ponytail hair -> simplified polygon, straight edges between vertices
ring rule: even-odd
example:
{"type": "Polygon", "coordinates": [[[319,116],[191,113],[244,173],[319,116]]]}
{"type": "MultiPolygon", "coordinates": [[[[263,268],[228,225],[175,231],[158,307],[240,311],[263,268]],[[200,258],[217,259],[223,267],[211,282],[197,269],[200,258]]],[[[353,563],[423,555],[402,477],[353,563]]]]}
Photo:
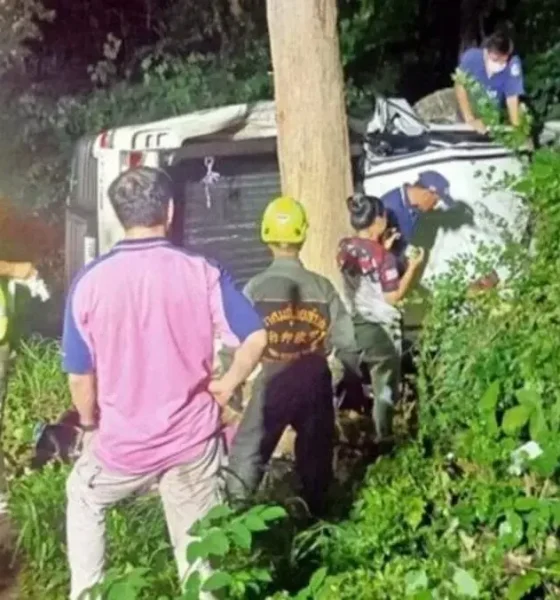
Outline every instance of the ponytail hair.
{"type": "Polygon", "coordinates": [[[379,198],[361,193],[355,193],[347,199],[346,203],[350,214],[350,221],[353,228],[357,231],[363,230],[368,228],[374,223],[375,219],[386,215],[386,210],[382,202],[379,198]]]}

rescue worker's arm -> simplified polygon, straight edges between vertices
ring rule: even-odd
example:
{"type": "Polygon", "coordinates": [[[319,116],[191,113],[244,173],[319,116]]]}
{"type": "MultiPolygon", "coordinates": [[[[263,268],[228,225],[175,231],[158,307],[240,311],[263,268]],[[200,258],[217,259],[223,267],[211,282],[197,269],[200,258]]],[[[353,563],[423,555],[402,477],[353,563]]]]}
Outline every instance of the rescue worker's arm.
{"type": "Polygon", "coordinates": [[[506,101],[507,109],[510,123],[515,127],[520,126],[521,120],[520,101],[518,96],[507,97],[506,101]]]}
{"type": "Polygon", "coordinates": [[[225,406],[238,387],[245,382],[258,364],[266,346],[267,342],[266,332],[262,329],[252,333],[246,338],[235,352],[232,363],[224,375],[218,380],[213,381],[209,386],[209,390],[221,405],[225,406]]]}
{"type": "Polygon", "coordinates": [[[384,293],[384,298],[389,304],[394,305],[402,301],[410,290],[414,282],[416,274],[424,259],[424,251],[422,248],[418,248],[418,253],[409,258],[404,275],[400,278],[398,289],[394,291],[384,293]]]}
{"type": "MultiPolygon", "coordinates": [[[[467,90],[464,85],[460,84],[458,77],[455,83],[455,93],[458,105],[459,111],[465,123],[469,124],[475,131],[482,134],[486,132],[486,128],[483,122],[475,116],[467,90]]],[[[474,77],[476,71],[475,67],[476,59],[476,53],[471,48],[462,54],[456,73],[456,75],[474,77]]]]}
{"type": "Polygon", "coordinates": [[[90,344],[88,340],[87,325],[87,299],[80,286],[80,281],[78,280],[70,289],[65,310],[62,343],[63,367],[68,375],[68,379],[72,402],[80,417],[80,425],[90,428],[96,426],[97,418],[96,385],[94,363],[90,344]]]}
{"type": "Polygon", "coordinates": [[[330,337],[330,341],[335,350],[336,355],[343,365],[355,375],[361,377],[360,362],[360,352],[356,343],[354,332],[353,322],[340,297],[334,288],[330,285],[328,304],[328,308],[331,322],[330,337]]]}
{"type": "Polygon", "coordinates": [[[95,377],[93,373],[83,375],[69,374],[69,386],[73,405],[78,413],[80,418],[80,425],[89,428],[96,426],[97,416],[96,389],[95,388],[95,377]]]}
{"type": "Polygon", "coordinates": [[[455,83],[455,93],[461,115],[465,123],[471,126],[476,131],[481,134],[486,133],[487,129],[482,121],[474,116],[470,101],[466,88],[461,83],[455,83]]]}
{"type": "Polygon", "coordinates": [[[228,349],[236,348],[233,359],[226,372],[220,379],[211,382],[209,389],[219,403],[224,406],[236,390],[249,376],[258,364],[261,358],[267,343],[267,335],[261,320],[249,299],[237,289],[230,276],[225,271],[213,266],[209,276],[211,313],[215,332],[228,349]]]}
{"type": "Polygon", "coordinates": [[[25,280],[29,279],[37,273],[35,268],[31,262],[18,262],[0,261],[0,277],[7,277],[13,279],[25,280]]]}
{"type": "Polygon", "coordinates": [[[473,113],[467,91],[465,87],[459,83],[455,83],[455,92],[460,112],[462,117],[465,122],[469,124],[476,120],[473,113]]]}
{"type": "Polygon", "coordinates": [[[521,117],[520,98],[524,93],[524,83],[521,62],[519,57],[515,56],[510,61],[508,65],[508,76],[505,87],[506,105],[510,123],[515,127],[519,126],[521,122],[521,117]]]}

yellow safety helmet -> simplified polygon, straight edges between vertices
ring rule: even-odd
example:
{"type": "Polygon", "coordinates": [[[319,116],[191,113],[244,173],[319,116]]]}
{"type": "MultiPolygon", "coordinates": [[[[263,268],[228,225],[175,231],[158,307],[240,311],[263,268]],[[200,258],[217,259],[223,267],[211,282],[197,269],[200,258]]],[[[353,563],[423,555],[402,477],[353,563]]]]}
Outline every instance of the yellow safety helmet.
{"type": "Polygon", "coordinates": [[[269,203],[264,212],[261,225],[261,237],[263,242],[267,244],[283,243],[288,244],[302,244],[305,240],[308,227],[308,222],[305,210],[301,203],[289,196],[282,196],[275,199],[269,203]]]}

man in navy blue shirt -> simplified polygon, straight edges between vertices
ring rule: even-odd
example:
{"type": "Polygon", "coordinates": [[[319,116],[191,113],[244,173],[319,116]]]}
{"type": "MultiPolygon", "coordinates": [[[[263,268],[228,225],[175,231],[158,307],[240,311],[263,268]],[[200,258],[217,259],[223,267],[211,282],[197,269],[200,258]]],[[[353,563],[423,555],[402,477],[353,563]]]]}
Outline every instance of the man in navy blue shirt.
{"type": "Polygon", "coordinates": [[[393,244],[392,251],[397,255],[400,268],[404,268],[405,252],[414,234],[420,214],[436,210],[446,210],[456,205],[449,193],[449,181],[442,175],[435,171],[424,171],[419,176],[416,182],[412,184],[405,184],[401,187],[392,190],[380,197],[387,211],[388,231],[395,229],[400,235],[399,239],[393,244]]]}
{"type": "MultiPolygon", "coordinates": [[[[523,73],[520,58],[513,54],[513,42],[509,36],[502,33],[495,33],[485,40],[481,48],[472,48],[463,53],[456,73],[469,76],[479,83],[490,98],[501,108],[506,107],[510,123],[514,126],[518,126],[520,122],[520,98],[524,93],[523,73]]],[[[463,85],[457,82],[455,88],[459,109],[460,117],[477,131],[484,133],[486,129],[476,112],[469,94],[463,85]]]]}

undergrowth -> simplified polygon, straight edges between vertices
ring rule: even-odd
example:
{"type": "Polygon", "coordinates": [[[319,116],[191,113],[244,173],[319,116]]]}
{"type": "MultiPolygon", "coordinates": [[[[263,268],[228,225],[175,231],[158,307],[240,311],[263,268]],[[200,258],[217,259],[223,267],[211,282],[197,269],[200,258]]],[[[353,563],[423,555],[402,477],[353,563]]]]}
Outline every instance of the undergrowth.
{"type": "MultiPolygon", "coordinates": [[[[177,584],[160,505],[153,497],[131,501],[109,513],[110,573],[104,592],[108,598],[197,598],[200,585],[220,589],[223,598],[347,600],[455,599],[466,598],[521,600],[560,598],[560,497],[559,492],[560,418],[560,153],[539,149],[515,186],[532,210],[533,241],[531,248],[512,242],[503,256],[489,256],[489,260],[506,262],[512,277],[495,289],[474,295],[466,292],[464,265],[457,264],[448,276],[438,282],[418,347],[420,425],[417,438],[370,466],[347,517],[301,529],[296,520],[277,508],[273,519],[264,519],[265,505],[237,514],[224,507],[200,528],[202,542],[188,553],[191,559],[207,555],[217,560],[219,576],[210,583],[191,578],[182,592],[177,584]]],[[[21,354],[10,385],[7,416],[8,448],[17,475],[12,482],[11,504],[21,533],[20,543],[27,565],[22,576],[23,598],[65,598],[68,577],[63,536],[65,467],[50,466],[39,472],[21,472],[16,465],[25,463],[35,420],[57,416],[68,404],[64,380],[58,368],[57,346],[31,343],[21,354]]]]}

